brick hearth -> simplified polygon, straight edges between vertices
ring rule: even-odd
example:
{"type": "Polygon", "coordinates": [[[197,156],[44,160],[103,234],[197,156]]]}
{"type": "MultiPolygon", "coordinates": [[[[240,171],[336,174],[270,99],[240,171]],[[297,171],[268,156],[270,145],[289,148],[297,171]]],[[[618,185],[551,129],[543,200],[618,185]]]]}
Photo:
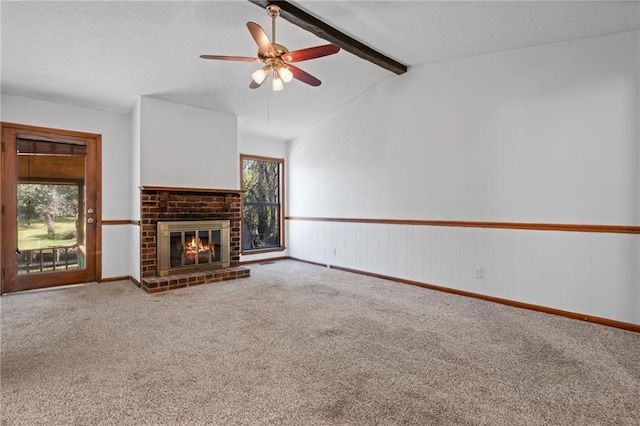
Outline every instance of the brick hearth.
{"type": "Polygon", "coordinates": [[[241,192],[232,190],[153,187],[144,187],[141,191],[141,279],[140,286],[150,293],[196,285],[249,277],[250,269],[239,266],[240,251],[241,192]],[[157,221],[183,221],[186,220],[230,220],[230,268],[190,273],[161,277],[157,277],[157,221]]]}

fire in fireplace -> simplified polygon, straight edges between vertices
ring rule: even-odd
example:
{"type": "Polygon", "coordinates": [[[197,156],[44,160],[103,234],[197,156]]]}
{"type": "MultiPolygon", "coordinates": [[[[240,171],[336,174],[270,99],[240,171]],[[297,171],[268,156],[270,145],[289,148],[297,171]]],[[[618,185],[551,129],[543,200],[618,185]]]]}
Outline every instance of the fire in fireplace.
{"type": "Polygon", "coordinates": [[[217,220],[215,221],[186,221],[158,222],[158,276],[165,276],[175,273],[181,273],[229,267],[229,220],[217,220]]]}

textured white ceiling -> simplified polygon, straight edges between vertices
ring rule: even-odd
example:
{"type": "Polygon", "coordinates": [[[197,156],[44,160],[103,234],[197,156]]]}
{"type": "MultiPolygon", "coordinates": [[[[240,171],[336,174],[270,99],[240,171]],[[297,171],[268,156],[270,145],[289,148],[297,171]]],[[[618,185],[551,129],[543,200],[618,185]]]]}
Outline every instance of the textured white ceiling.
{"type": "MultiPolygon", "coordinates": [[[[2,92],[128,114],[140,94],[238,115],[240,137],[255,137],[287,141],[383,79],[398,77],[347,52],[298,64],[323,81],[322,87],[313,88],[297,81],[287,84],[284,91],[274,94],[266,86],[254,91],[247,88],[257,64],[201,60],[200,54],[255,56],[257,48],[245,25],[247,21],[258,22],[270,34],[270,19],[263,10],[246,1],[190,1],[97,2],[1,1],[2,92]]],[[[640,2],[594,1],[437,2],[302,1],[297,5],[393,58],[410,65],[638,29],[640,25],[640,2]]],[[[327,43],[280,18],[277,30],[278,42],[292,50],[327,43]]]]}

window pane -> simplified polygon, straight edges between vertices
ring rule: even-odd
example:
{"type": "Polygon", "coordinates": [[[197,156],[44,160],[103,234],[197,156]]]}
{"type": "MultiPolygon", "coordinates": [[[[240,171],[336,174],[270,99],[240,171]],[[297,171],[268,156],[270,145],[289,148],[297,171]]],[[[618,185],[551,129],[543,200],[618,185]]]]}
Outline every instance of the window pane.
{"type": "Polygon", "coordinates": [[[243,185],[245,191],[244,199],[245,203],[258,202],[262,202],[279,203],[279,163],[266,161],[252,160],[245,160],[243,174],[243,185]]]}
{"type": "Polygon", "coordinates": [[[17,244],[18,249],[17,264],[18,274],[83,268],[83,258],[78,255],[78,247],[84,246],[84,223],[78,223],[78,205],[80,201],[79,193],[84,190],[83,185],[17,183],[17,203],[18,221],[17,244]]]}
{"type": "Polygon", "coordinates": [[[280,243],[279,225],[280,221],[279,212],[279,206],[266,206],[244,205],[244,228],[243,249],[247,250],[256,249],[279,247],[280,243]]]}
{"type": "Polygon", "coordinates": [[[273,248],[281,247],[280,236],[281,217],[280,184],[281,162],[248,158],[243,158],[242,178],[244,193],[244,204],[242,234],[242,250],[273,248]]]}

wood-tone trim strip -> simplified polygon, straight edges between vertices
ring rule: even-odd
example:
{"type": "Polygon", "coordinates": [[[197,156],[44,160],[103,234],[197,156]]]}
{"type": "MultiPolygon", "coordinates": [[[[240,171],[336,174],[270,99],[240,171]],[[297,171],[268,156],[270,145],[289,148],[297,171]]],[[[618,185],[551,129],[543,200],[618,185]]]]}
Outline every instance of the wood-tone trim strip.
{"type": "Polygon", "coordinates": [[[107,282],[111,282],[127,280],[131,280],[132,278],[131,276],[127,275],[123,276],[121,276],[113,277],[103,278],[97,282],[103,283],[107,282]]]}
{"type": "Polygon", "coordinates": [[[242,160],[245,159],[251,159],[263,161],[274,162],[278,162],[282,164],[284,167],[284,163],[285,159],[284,158],[276,157],[272,157],[262,156],[244,153],[240,153],[240,160],[241,160],[240,164],[242,167],[242,160]]]}
{"type": "Polygon", "coordinates": [[[97,224],[95,232],[96,244],[95,276],[99,282],[102,278],[102,230],[101,226],[102,220],[102,142],[102,135],[99,134],[95,136],[96,146],[95,161],[96,167],[94,172],[96,177],[95,207],[97,224]]]}
{"type": "Polygon", "coordinates": [[[236,189],[228,189],[206,188],[200,188],[178,187],[150,186],[143,186],[139,189],[146,191],[163,191],[186,192],[195,192],[218,193],[234,193],[241,194],[245,191],[236,189]]]}
{"type": "Polygon", "coordinates": [[[135,225],[139,226],[141,221],[123,219],[125,220],[103,220],[101,224],[102,225],[135,225]]]}
{"type": "Polygon", "coordinates": [[[456,227],[487,228],[508,229],[553,231],[604,233],[633,234],[640,234],[640,226],[626,225],[603,225],[579,224],[526,223],[504,222],[455,221],[421,220],[385,219],[343,218],[304,217],[298,216],[286,216],[285,220],[310,221],[335,222],[358,223],[385,224],[404,225],[424,225],[433,226],[456,227]]]}
{"type": "Polygon", "coordinates": [[[500,298],[472,292],[456,289],[410,280],[349,268],[332,265],[326,265],[300,259],[291,256],[290,259],[324,267],[330,266],[333,269],[344,271],[400,283],[462,296],[475,298],[514,307],[531,310],[598,324],[630,331],[640,333],[640,325],[584,314],[568,311],[537,305],[500,298]]]}
{"type": "MultiPolygon", "coordinates": [[[[322,267],[330,267],[330,265],[312,261],[302,259],[294,257],[289,257],[290,260],[293,260],[309,264],[322,267]]],[[[336,267],[334,267],[334,269],[339,269],[336,267]]]]}

